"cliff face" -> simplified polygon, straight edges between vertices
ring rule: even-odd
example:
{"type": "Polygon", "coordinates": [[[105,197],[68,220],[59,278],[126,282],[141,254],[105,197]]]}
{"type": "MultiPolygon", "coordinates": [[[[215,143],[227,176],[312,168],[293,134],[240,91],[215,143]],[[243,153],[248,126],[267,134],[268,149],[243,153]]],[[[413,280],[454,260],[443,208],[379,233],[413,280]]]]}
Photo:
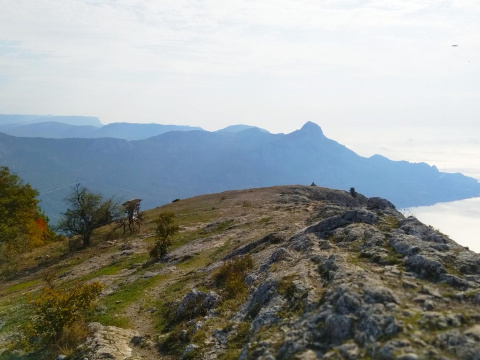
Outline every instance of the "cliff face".
{"type": "MultiPolygon", "coordinates": [[[[158,358],[219,359],[480,359],[480,255],[457,244],[446,236],[410,217],[405,217],[387,200],[358,195],[354,198],[347,192],[312,186],[282,186],[270,188],[226,192],[182,200],[145,213],[146,220],[141,233],[131,236],[109,235],[109,242],[95,240],[92,252],[76,254],[53,265],[58,269],[70,266],[60,277],[65,282],[84,277],[101,281],[106,287],[99,301],[96,314],[91,318],[93,333],[75,357],[93,359],[107,357],[107,353],[117,359],[154,359],[158,358]],[[181,227],[175,246],[164,259],[154,264],[148,263],[145,256],[151,237],[155,217],[162,211],[174,211],[181,227]],[[126,331],[100,325],[111,325],[121,318],[126,331]],[[123,351],[119,354],[105,344],[121,343],[123,351]]],[[[22,280],[32,282],[34,274],[22,280]]]]}

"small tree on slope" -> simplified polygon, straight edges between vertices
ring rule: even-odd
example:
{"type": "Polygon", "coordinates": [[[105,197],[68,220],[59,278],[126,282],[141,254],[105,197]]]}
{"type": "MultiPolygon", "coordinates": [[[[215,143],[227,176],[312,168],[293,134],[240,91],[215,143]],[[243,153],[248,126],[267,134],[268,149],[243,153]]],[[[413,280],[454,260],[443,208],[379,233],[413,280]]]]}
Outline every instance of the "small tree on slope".
{"type": "Polygon", "coordinates": [[[179,230],[179,226],[175,223],[175,219],[176,215],[172,212],[166,212],[161,214],[160,214],[156,222],[157,225],[156,230],[156,234],[157,240],[153,246],[150,250],[150,257],[155,260],[157,260],[167,254],[168,247],[172,244],[173,239],[172,238],[179,230]]]}
{"type": "Polygon", "coordinates": [[[75,235],[81,236],[84,248],[90,246],[91,235],[94,230],[111,222],[116,220],[120,214],[118,203],[112,198],[104,199],[102,195],[94,193],[77,183],[67,200],[69,206],[58,225],[58,229],[70,236],[75,235]]]}

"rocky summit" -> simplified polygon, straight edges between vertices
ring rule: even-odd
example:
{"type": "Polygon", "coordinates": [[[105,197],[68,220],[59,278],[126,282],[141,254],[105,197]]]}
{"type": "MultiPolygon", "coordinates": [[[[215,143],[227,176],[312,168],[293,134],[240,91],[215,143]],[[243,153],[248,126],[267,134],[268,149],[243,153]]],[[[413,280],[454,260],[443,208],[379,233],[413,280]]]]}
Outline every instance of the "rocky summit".
{"type": "MultiPolygon", "coordinates": [[[[96,249],[88,254],[72,255],[75,259],[86,256],[85,262],[61,259],[72,265],[62,275],[63,282],[82,276],[102,282],[105,286],[92,319],[90,337],[68,358],[157,359],[377,359],[381,360],[448,359],[480,360],[480,255],[456,243],[447,236],[411,217],[406,217],[385,199],[313,186],[280,186],[270,188],[233,191],[181,200],[146,213],[146,226],[139,234],[97,242],[96,249]],[[151,233],[149,225],[158,213],[166,210],[175,212],[181,229],[175,247],[159,262],[152,264],[139,256],[145,253],[151,233]],[[112,327],[109,316],[127,319],[112,327]],[[132,299],[127,296],[127,289],[141,288],[132,299]],[[101,271],[116,264],[119,271],[101,271]],[[117,351],[106,343],[123,345],[117,351]]],[[[31,281],[36,273],[32,272],[15,281],[31,281]]],[[[55,266],[61,270],[65,264],[59,261],[55,266]]],[[[11,287],[19,284],[3,283],[11,287]]]]}

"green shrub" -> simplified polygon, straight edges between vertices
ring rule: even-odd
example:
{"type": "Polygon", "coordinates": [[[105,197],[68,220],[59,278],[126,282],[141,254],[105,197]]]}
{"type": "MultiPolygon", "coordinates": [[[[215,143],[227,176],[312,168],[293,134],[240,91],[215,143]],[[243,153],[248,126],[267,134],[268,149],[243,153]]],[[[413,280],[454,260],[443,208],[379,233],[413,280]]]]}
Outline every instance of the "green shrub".
{"type": "Polygon", "coordinates": [[[252,257],[248,255],[241,257],[237,257],[231,260],[226,261],[214,276],[216,287],[224,287],[227,299],[231,299],[237,297],[237,296],[246,294],[248,288],[244,281],[244,277],[248,274],[248,270],[252,269],[254,265],[252,257]]]}
{"type": "Polygon", "coordinates": [[[92,309],[94,302],[103,289],[103,285],[98,282],[88,284],[81,282],[74,283],[74,285],[64,289],[58,289],[51,287],[44,287],[38,297],[28,302],[33,310],[34,315],[26,330],[27,339],[36,339],[36,345],[40,347],[44,346],[57,345],[58,347],[75,346],[78,339],[86,334],[84,323],[84,317],[88,311],[92,309]]]}
{"type": "Polygon", "coordinates": [[[396,217],[392,216],[386,216],[380,220],[379,228],[383,231],[389,231],[393,229],[395,229],[399,227],[398,220],[396,217]]]}
{"type": "Polygon", "coordinates": [[[173,240],[172,238],[179,230],[179,226],[175,223],[175,219],[176,215],[172,212],[167,212],[160,214],[156,222],[157,225],[156,230],[156,235],[157,239],[149,251],[150,258],[153,260],[157,260],[167,254],[168,247],[172,245],[173,240]]]}

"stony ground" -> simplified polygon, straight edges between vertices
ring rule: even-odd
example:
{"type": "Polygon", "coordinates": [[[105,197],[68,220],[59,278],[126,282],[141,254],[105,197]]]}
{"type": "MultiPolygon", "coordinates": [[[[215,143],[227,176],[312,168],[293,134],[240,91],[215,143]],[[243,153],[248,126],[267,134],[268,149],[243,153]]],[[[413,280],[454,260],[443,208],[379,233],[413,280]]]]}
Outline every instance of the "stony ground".
{"type": "MultiPolygon", "coordinates": [[[[92,249],[70,253],[60,252],[46,260],[42,257],[19,277],[0,283],[0,347],[6,348],[18,325],[27,319],[26,293],[35,294],[42,285],[42,273],[54,268],[59,283],[68,284],[78,279],[99,281],[106,286],[90,319],[90,336],[77,352],[69,354],[70,358],[160,359],[258,359],[480,359],[480,256],[457,244],[442,234],[410,217],[406,218],[387,201],[378,198],[352,197],[346,192],[306,186],[283,186],[270,188],[227,192],[182,200],[145,213],[145,222],[139,233],[127,236],[107,228],[97,232],[92,249]],[[175,211],[181,229],[169,254],[158,263],[149,263],[147,252],[153,240],[155,218],[162,211],[175,211]],[[241,274],[240,279],[226,274],[234,273],[241,274]],[[227,276],[223,283],[219,274],[227,276]]],[[[11,352],[5,351],[0,359],[13,359],[11,352]]]]}

